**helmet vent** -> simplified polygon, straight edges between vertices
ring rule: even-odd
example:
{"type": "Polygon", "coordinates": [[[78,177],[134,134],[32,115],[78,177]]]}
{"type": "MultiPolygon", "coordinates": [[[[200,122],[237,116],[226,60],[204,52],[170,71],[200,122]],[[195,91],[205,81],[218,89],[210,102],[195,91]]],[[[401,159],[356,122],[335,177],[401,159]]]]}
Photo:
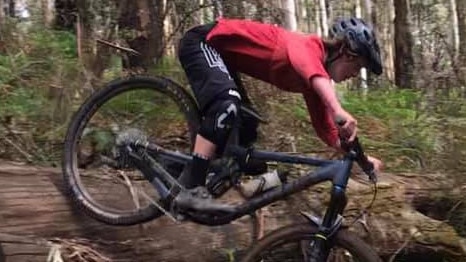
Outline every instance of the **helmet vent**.
{"type": "Polygon", "coordinates": [[[364,30],[363,32],[365,37],[368,42],[371,42],[371,36],[367,30],[364,30]]]}

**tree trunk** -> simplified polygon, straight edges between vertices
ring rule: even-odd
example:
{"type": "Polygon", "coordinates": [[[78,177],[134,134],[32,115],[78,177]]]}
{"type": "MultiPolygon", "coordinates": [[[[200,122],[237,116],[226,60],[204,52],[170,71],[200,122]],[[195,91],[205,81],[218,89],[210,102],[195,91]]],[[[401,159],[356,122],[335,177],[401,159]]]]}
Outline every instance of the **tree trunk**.
{"type": "Polygon", "coordinates": [[[3,250],[4,257],[0,257],[0,261],[39,261],[43,262],[52,245],[50,241],[61,246],[64,258],[74,252],[89,252],[86,247],[94,250],[99,253],[101,257],[107,257],[113,260],[134,261],[192,261],[196,262],[217,261],[227,261],[227,253],[236,248],[244,248],[250,243],[252,227],[251,219],[245,217],[228,225],[215,227],[199,226],[192,223],[175,223],[166,217],[159,218],[155,221],[141,225],[125,227],[109,226],[103,224],[90,218],[74,208],[69,201],[64,187],[60,170],[51,168],[31,167],[25,166],[15,163],[4,163],[0,164],[0,232],[5,235],[0,235],[0,246],[3,250]],[[22,241],[11,240],[16,238],[22,241]]]}
{"type": "Polygon", "coordinates": [[[319,9],[321,13],[321,24],[320,24],[322,28],[322,36],[327,37],[329,32],[328,25],[327,13],[326,0],[319,0],[319,9]]]}
{"type": "MultiPolygon", "coordinates": [[[[381,49],[384,47],[380,46],[383,44],[382,40],[382,36],[379,30],[378,29],[376,7],[376,0],[364,0],[364,4],[367,22],[371,23],[374,29],[379,45],[381,49]]],[[[368,70],[366,70],[366,79],[365,79],[367,88],[368,87],[376,87],[376,83],[377,83],[375,75],[373,74],[368,70]]]]}
{"type": "Polygon", "coordinates": [[[126,40],[130,48],[131,48],[137,51],[142,55],[136,56],[128,56],[127,60],[123,62],[124,68],[132,70],[141,70],[146,71],[150,66],[154,65],[155,61],[161,57],[163,53],[163,29],[164,14],[163,1],[142,0],[132,1],[125,0],[127,1],[117,1],[121,12],[119,16],[118,22],[120,30],[127,31],[126,40]]]}
{"type": "Polygon", "coordinates": [[[450,0],[450,8],[452,27],[451,34],[452,34],[454,53],[454,58],[457,59],[458,54],[459,50],[459,46],[460,42],[459,37],[458,18],[456,4],[456,0],[450,0]]]}
{"type": "Polygon", "coordinates": [[[8,0],[8,15],[11,17],[16,17],[15,10],[15,5],[16,7],[15,0],[8,0]]]}
{"type": "MultiPolygon", "coordinates": [[[[5,4],[3,0],[0,0],[0,26],[2,26],[4,21],[5,14],[4,9],[5,11],[5,4]]],[[[0,36],[0,41],[2,41],[1,37],[0,36]]]]}
{"type": "MultiPolygon", "coordinates": [[[[364,90],[367,90],[368,85],[367,82],[367,77],[368,73],[366,68],[361,68],[360,73],[360,79],[359,84],[358,86],[364,90]]],[[[361,3],[360,0],[356,0],[355,7],[355,11],[356,17],[361,18],[363,18],[362,13],[361,3]]],[[[367,4],[366,2],[365,5],[365,11],[370,13],[370,6],[368,9],[367,4]]],[[[369,19],[364,19],[366,22],[371,23],[370,19],[370,15],[369,14],[369,19]]]]}
{"type": "MultiPolygon", "coordinates": [[[[0,213],[0,261],[45,261],[45,257],[53,250],[60,252],[62,257],[67,258],[72,254],[84,257],[97,257],[104,261],[112,260],[149,261],[171,261],[210,262],[229,261],[229,254],[236,250],[244,250],[250,243],[252,229],[250,219],[242,218],[227,225],[212,227],[197,225],[189,222],[175,223],[165,217],[142,225],[125,227],[108,226],[89,218],[70,204],[64,190],[61,174],[58,169],[26,166],[17,163],[1,162],[0,167],[0,202],[2,207],[0,213]]],[[[465,253],[461,245],[461,239],[453,228],[444,221],[450,221],[451,215],[466,210],[466,206],[460,202],[464,189],[458,188],[452,190],[451,182],[442,175],[387,175],[380,177],[377,199],[372,209],[361,219],[352,224],[351,228],[376,248],[380,255],[387,259],[398,251],[400,260],[412,253],[421,254],[435,250],[435,254],[451,258],[455,261],[465,261],[465,253]],[[447,189],[448,195],[442,194],[447,189]]],[[[278,202],[263,209],[266,233],[279,227],[298,221],[304,221],[299,211],[310,211],[317,214],[323,212],[323,207],[329,200],[329,184],[321,184],[303,193],[278,202]]],[[[358,174],[348,185],[349,203],[345,213],[345,224],[349,225],[362,209],[367,206],[372,198],[372,189],[358,174]]],[[[428,261],[425,257],[417,261],[428,261]]]]}
{"type": "Polygon", "coordinates": [[[283,11],[284,13],[284,27],[289,30],[294,31],[298,30],[297,29],[297,24],[296,15],[295,8],[296,10],[295,4],[295,0],[282,0],[281,2],[283,11]]]}
{"type": "Polygon", "coordinates": [[[115,29],[108,25],[97,24],[96,12],[91,5],[94,2],[87,0],[82,0],[77,2],[77,7],[76,5],[77,12],[76,33],[77,37],[78,55],[81,63],[84,67],[84,71],[86,82],[83,86],[83,89],[92,89],[100,79],[110,60],[110,49],[108,45],[98,44],[97,39],[103,38],[108,41],[112,41],[115,29]]]}
{"type": "Polygon", "coordinates": [[[323,26],[322,25],[321,12],[320,0],[315,0],[318,2],[314,4],[314,8],[316,32],[319,36],[323,36],[322,30],[323,26]]]}
{"type": "Polygon", "coordinates": [[[88,0],[77,1],[77,8],[78,12],[76,28],[78,45],[78,55],[81,62],[85,69],[86,77],[88,84],[92,86],[94,81],[100,77],[103,71],[102,63],[103,59],[99,56],[97,47],[96,36],[94,32],[94,27],[91,12],[91,2],[88,0]]]}
{"type": "Polygon", "coordinates": [[[55,15],[54,24],[57,29],[63,29],[71,31],[74,31],[76,26],[76,21],[77,21],[76,17],[77,11],[76,2],[73,0],[55,0],[55,15]]]}
{"type": "Polygon", "coordinates": [[[460,44],[459,47],[459,54],[458,59],[460,68],[459,73],[461,84],[466,87],[466,1],[459,0],[461,1],[456,1],[456,11],[458,18],[458,31],[460,44]]]}
{"type": "Polygon", "coordinates": [[[395,14],[395,84],[401,88],[413,88],[414,82],[413,80],[414,76],[414,61],[412,48],[413,46],[413,39],[410,30],[409,15],[408,0],[394,0],[395,14]]]}
{"type": "Polygon", "coordinates": [[[52,27],[54,23],[54,19],[55,17],[54,13],[55,7],[54,9],[54,4],[53,0],[41,0],[41,8],[43,13],[43,17],[44,25],[47,27],[52,27]]]}

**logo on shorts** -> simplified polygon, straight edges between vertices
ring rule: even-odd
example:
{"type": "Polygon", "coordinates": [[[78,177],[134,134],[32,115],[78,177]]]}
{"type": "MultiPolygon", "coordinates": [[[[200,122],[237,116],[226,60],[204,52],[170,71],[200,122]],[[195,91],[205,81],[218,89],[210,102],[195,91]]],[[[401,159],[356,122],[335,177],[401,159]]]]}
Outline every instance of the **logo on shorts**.
{"type": "Polygon", "coordinates": [[[230,116],[236,116],[237,114],[237,109],[236,105],[232,103],[229,106],[226,110],[227,111],[223,113],[218,117],[217,121],[217,127],[221,129],[225,128],[227,125],[227,123],[225,123],[226,119],[230,116]]]}
{"type": "Polygon", "coordinates": [[[201,50],[202,50],[210,68],[214,68],[217,67],[223,72],[227,74],[230,79],[231,79],[231,77],[225,64],[223,60],[220,55],[215,49],[203,42],[201,42],[200,45],[201,50]]]}
{"type": "Polygon", "coordinates": [[[240,101],[241,100],[241,96],[236,90],[230,89],[228,92],[229,95],[237,97],[240,101]]]}

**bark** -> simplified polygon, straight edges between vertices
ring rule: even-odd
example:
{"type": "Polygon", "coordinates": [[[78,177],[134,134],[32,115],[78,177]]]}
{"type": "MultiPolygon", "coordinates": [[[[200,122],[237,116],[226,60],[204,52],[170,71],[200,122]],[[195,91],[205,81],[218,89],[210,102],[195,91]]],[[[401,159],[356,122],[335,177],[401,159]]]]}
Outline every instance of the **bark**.
{"type": "Polygon", "coordinates": [[[112,41],[114,36],[114,28],[104,26],[96,23],[94,7],[92,5],[92,1],[86,0],[76,1],[77,16],[76,25],[77,44],[78,48],[78,54],[80,61],[84,67],[84,76],[86,80],[86,84],[83,85],[83,89],[92,89],[101,77],[109,62],[111,49],[106,45],[98,44],[97,39],[103,38],[108,41],[112,41]]]}
{"type": "Polygon", "coordinates": [[[460,77],[461,84],[464,86],[466,85],[466,1],[463,1],[459,0],[461,1],[456,1],[456,11],[458,18],[458,31],[460,44],[459,47],[459,56],[458,58],[460,69],[458,74],[460,77]]]}
{"type": "Polygon", "coordinates": [[[414,62],[412,46],[413,48],[413,39],[410,30],[409,15],[408,0],[394,0],[395,12],[395,24],[394,22],[395,30],[395,84],[401,88],[414,88],[414,62]]]}
{"type": "Polygon", "coordinates": [[[326,0],[319,0],[319,9],[321,13],[321,22],[320,24],[322,28],[322,35],[325,37],[327,37],[329,32],[328,25],[328,18],[326,0]]]}
{"type": "Polygon", "coordinates": [[[321,11],[320,0],[319,2],[314,4],[315,24],[316,28],[316,32],[319,36],[323,36],[322,28],[321,23],[322,25],[321,15],[321,11]]]}
{"type": "Polygon", "coordinates": [[[76,6],[76,1],[72,0],[55,0],[55,27],[58,29],[65,29],[70,31],[74,31],[75,30],[76,20],[77,7],[76,6]]]}
{"type": "Polygon", "coordinates": [[[18,236],[4,233],[0,233],[0,261],[6,261],[10,262],[17,261],[32,261],[30,260],[39,261],[46,261],[49,251],[53,244],[45,240],[32,237],[18,236]]]}
{"type": "Polygon", "coordinates": [[[452,33],[451,31],[453,42],[454,52],[454,56],[456,60],[459,50],[459,46],[460,42],[459,35],[458,18],[456,4],[456,0],[450,0],[450,7],[452,27],[452,33]]]}
{"type": "Polygon", "coordinates": [[[60,170],[53,168],[29,167],[14,163],[2,163],[0,167],[0,232],[5,235],[0,235],[0,246],[3,250],[3,259],[0,254],[0,261],[44,261],[53,243],[60,245],[62,253],[68,256],[75,251],[88,254],[90,248],[99,253],[101,257],[107,257],[113,260],[124,261],[197,261],[201,262],[212,261],[226,261],[227,253],[237,247],[247,247],[251,239],[251,219],[243,218],[229,225],[213,227],[199,226],[192,223],[175,223],[166,217],[141,225],[125,227],[108,226],[89,218],[71,205],[64,189],[60,170]],[[10,239],[22,239],[14,242],[10,239]]]}
{"type": "Polygon", "coordinates": [[[142,0],[134,1],[117,1],[120,12],[118,22],[119,27],[122,31],[126,32],[124,37],[130,48],[137,51],[142,55],[136,56],[129,56],[123,62],[124,68],[132,70],[141,70],[146,71],[150,66],[154,65],[155,60],[159,59],[163,53],[163,36],[164,6],[163,1],[142,0]]]}
{"type": "Polygon", "coordinates": [[[15,0],[9,0],[7,1],[8,3],[8,15],[11,17],[16,17],[15,11],[15,7],[16,5],[15,0]]]}
{"type": "MultiPolygon", "coordinates": [[[[381,49],[383,49],[382,44],[383,44],[382,39],[382,37],[378,29],[376,8],[375,7],[377,3],[375,0],[364,0],[364,7],[366,15],[366,18],[367,22],[371,23],[373,27],[375,33],[378,40],[379,45],[381,49]]],[[[366,88],[367,87],[374,87],[378,86],[376,84],[375,77],[370,71],[366,70],[365,75],[366,88]]],[[[380,55],[383,56],[383,54],[380,55]]]]}
{"type": "Polygon", "coordinates": [[[281,3],[284,14],[284,27],[289,30],[294,31],[298,30],[297,29],[297,22],[295,8],[296,10],[295,4],[295,0],[282,0],[281,3]]]}
{"type": "MultiPolygon", "coordinates": [[[[59,169],[25,166],[17,163],[3,162],[0,166],[0,237],[0,261],[42,261],[55,248],[59,250],[66,261],[74,261],[70,256],[94,257],[95,261],[115,260],[126,261],[228,261],[228,254],[236,250],[242,250],[249,245],[252,228],[249,219],[243,218],[228,225],[212,227],[202,226],[187,222],[175,223],[164,217],[143,225],[124,227],[117,227],[105,225],[87,217],[69,203],[63,188],[61,175],[59,169]]],[[[351,228],[376,248],[380,255],[388,259],[396,253],[403,255],[432,251],[460,262],[466,258],[461,239],[453,227],[445,222],[451,219],[451,214],[466,210],[466,206],[459,201],[464,198],[459,187],[454,190],[451,182],[442,175],[423,175],[405,174],[396,176],[387,174],[380,177],[377,199],[373,207],[364,218],[356,221],[351,228]],[[447,189],[448,195],[442,194],[447,189]]],[[[298,221],[305,221],[299,214],[301,210],[319,214],[329,199],[328,194],[329,184],[321,184],[306,192],[278,202],[263,209],[265,220],[264,228],[266,233],[278,227],[298,221]]],[[[362,209],[367,206],[372,198],[372,190],[358,174],[348,185],[349,203],[345,213],[345,224],[349,225],[362,209]]],[[[426,261],[425,257],[417,261],[426,261]]]]}
{"type": "Polygon", "coordinates": [[[47,27],[51,27],[53,26],[54,18],[54,4],[52,0],[41,0],[42,9],[44,21],[44,23],[46,26],[47,27]]]}

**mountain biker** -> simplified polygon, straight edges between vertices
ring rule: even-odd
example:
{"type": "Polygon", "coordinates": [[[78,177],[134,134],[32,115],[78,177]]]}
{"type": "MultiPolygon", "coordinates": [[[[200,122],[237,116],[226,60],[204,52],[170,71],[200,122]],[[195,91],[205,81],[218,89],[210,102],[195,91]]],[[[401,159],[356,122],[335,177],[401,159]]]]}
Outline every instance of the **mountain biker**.
{"type": "MultiPolygon", "coordinates": [[[[240,117],[239,106],[250,102],[236,72],[242,73],[274,85],[284,91],[302,93],[316,133],[330,147],[341,150],[339,136],[352,141],[357,133],[357,120],[343,108],[337,98],[331,79],[337,83],[358,75],[363,66],[377,75],[382,74],[382,67],[379,47],[373,29],[361,19],[355,18],[340,19],[331,28],[331,37],[327,39],[314,35],[309,35],[288,31],[278,26],[247,20],[219,18],[214,23],[197,26],[186,32],[180,42],[178,56],[200,108],[202,119],[200,129],[196,138],[190,174],[182,177],[187,189],[192,189],[205,186],[207,174],[211,160],[222,153],[234,121],[240,117]],[[345,119],[345,124],[341,127],[336,127],[335,120],[338,117],[345,119]]],[[[241,119],[246,129],[242,131],[240,145],[249,146],[255,141],[257,134],[257,123],[248,119],[241,119]]],[[[381,168],[382,162],[375,158],[369,157],[377,170],[381,168]]]]}

